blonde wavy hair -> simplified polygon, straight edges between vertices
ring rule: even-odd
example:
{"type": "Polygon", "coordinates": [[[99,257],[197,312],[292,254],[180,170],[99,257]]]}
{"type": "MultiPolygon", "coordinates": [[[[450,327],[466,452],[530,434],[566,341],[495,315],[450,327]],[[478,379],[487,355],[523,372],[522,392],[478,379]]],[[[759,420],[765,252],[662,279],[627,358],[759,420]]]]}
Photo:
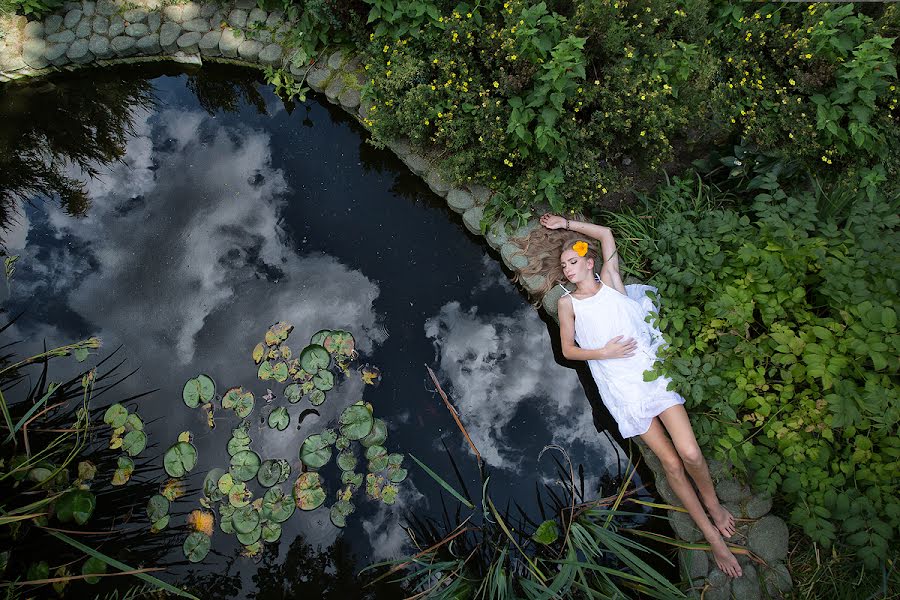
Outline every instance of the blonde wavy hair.
{"type": "Polygon", "coordinates": [[[588,248],[585,258],[594,259],[594,270],[598,273],[603,263],[598,241],[590,237],[563,229],[553,230],[542,227],[538,227],[525,236],[511,239],[520,249],[516,254],[521,255],[528,259],[528,264],[515,275],[514,281],[518,282],[526,277],[539,276],[543,279],[535,292],[530,294],[532,302],[539,306],[545,294],[556,285],[567,283],[560,261],[561,254],[579,241],[585,242],[588,248]]]}

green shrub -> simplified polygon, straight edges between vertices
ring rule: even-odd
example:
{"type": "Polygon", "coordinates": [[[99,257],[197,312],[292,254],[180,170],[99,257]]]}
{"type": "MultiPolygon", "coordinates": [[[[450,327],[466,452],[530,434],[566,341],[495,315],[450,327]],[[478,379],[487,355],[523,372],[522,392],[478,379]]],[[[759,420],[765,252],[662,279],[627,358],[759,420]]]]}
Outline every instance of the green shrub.
{"type": "MultiPolygon", "coordinates": [[[[897,327],[898,283],[895,272],[900,261],[900,235],[898,231],[900,196],[882,197],[875,186],[855,185],[854,202],[844,221],[820,218],[819,203],[812,193],[787,195],[769,175],[745,214],[729,209],[673,210],[660,216],[651,235],[645,235],[639,250],[647,257],[666,309],[659,323],[668,343],[659,368],[686,398],[699,443],[752,474],[755,486],[779,493],[790,508],[790,520],[825,548],[838,541],[852,546],[869,567],[884,559],[900,525],[900,438],[897,431],[900,420],[900,338],[897,327]]],[[[681,206],[697,197],[696,182],[675,181],[663,193],[682,198],[681,206]]]]}

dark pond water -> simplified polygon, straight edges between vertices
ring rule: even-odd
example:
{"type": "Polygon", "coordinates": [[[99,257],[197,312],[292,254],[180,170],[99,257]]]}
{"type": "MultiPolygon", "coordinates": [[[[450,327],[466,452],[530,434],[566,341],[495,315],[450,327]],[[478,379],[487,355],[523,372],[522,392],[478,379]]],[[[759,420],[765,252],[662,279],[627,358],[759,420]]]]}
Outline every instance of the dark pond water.
{"type": "MultiPolygon", "coordinates": [[[[477,469],[464,440],[426,374],[425,364],[433,367],[490,470],[492,498],[499,507],[517,501],[526,512],[536,512],[535,485],[556,480],[556,463],[537,455],[546,444],[560,444],[582,468],[589,498],[620,471],[622,450],[598,430],[578,374],[555,360],[548,328],[481,241],[466,232],[460,220],[390,153],[367,145],[365,132],[342,112],[314,101],[286,105],[250,72],[204,67],[203,71],[121,70],[57,79],[0,91],[0,146],[6,166],[0,184],[31,202],[3,204],[3,244],[19,260],[4,293],[7,315],[26,311],[5,334],[20,354],[97,334],[105,345],[92,362],[121,345],[118,355],[139,370],[95,403],[95,407],[150,390],[154,392],[130,404],[146,419],[149,443],[131,483],[117,495],[135,507],[127,528],[146,530],[146,494],[163,481],[162,454],[183,430],[193,431],[200,458],[190,480],[196,489],[209,469],[229,466],[225,445],[237,418],[221,410],[211,432],[201,411],[187,409],[180,397],[185,380],[202,372],[215,378],[219,391],[240,384],[256,393],[257,410],[251,415],[253,447],[264,458],[288,458],[298,473],[298,449],[305,437],[333,424],[344,408],[362,398],[389,424],[388,450],[415,455],[450,481],[456,481],[445,447],[455,456],[470,493],[479,497],[477,469]],[[341,378],[316,414],[297,421],[309,403],[288,404],[280,393],[284,385],[259,381],[250,353],[269,325],[282,319],[295,325],[289,343],[297,350],[320,328],[341,328],[354,333],[362,364],[375,364],[383,371],[380,386],[365,386],[356,372],[341,378]],[[259,423],[272,406],[288,406],[292,424],[281,433],[259,423]],[[277,395],[270,405],[261,399],[269,387],[277,395]]],[[[441,518],[443,511],[439,487],[407,457],[410,474],[392,507],[356,494],[356,510],[343,530],[332,525],[326,507],[290,518],[278,543],[267,544],[261,562],[242,557],[235,537],[216,530],[211,554],[200,565],[187,564],[182,554],[184,514],[198,506],[196,490],[176,502],[171,528],[147,541],[147,535],[126,544],[103,543],[106,552],[130,562],[166,566],[165,580],[195,585],[204,598],[359,597],[358,568],[414,550],[403,527],[412,516],[441,518]]],[[[329,506],[337,488],[337,470],[326,472],[329,506]]]]}

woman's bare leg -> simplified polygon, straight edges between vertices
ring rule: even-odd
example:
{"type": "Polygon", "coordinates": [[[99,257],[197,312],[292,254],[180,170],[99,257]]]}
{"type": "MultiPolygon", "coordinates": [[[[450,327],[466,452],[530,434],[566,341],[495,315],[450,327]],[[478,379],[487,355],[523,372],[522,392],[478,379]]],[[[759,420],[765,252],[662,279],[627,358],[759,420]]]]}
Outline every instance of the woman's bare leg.
{"type": "Polygon", "coordinates": [[[690,421],[683,405],[676,405],[664,411],[659,417],[666,429],[688,472],[696,484],[702,500],[716,526],[725,538],[735,535],[735,521],[733,515],[722,506],[716,495],[707,464],[701,452],[691,427],[690,421]]]}
{"type": "Polygon", "coordinates": [[[733,554],[728,549],[720,533],[707,516],[693,487],[688,479],[682,460],[666,434],[662,423],[659,418],[654,418],[649,429],[641,437],[660,460],[665,470],[668,482],[710,545],[718,568],[731,577],[740,577],[742,573],[741,568],[733,554]]]}

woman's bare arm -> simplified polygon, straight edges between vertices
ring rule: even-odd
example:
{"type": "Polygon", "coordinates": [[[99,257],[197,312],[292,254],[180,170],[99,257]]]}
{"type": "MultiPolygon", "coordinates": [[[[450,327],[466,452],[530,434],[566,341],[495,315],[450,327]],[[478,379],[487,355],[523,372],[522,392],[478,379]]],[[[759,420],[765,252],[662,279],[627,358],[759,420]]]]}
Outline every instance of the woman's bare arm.
{"type": "Polygon", "coordinates": [[[603,262],[599,273],[602,281],[623,294],[626,292],[620,275],[617,249],[614,237],[610,228],[591,223],[569,220],[568,225],[569,230],[597,239],[600,243],[603,262]]]}
{"type": "Polygon", "coordinates": [[[574,337],[574,329],[575,317],[571,298],[564,296],[558,300],[558,311],[562,352],[564,357],[571,360],[602,360],[618,358],[625,358],[633,356],[636,348],[636,342],[631,338],[623,339],[623,336],[618,336],[610,340],[602,349],[582,349],[575,344],[574,337]]]}

